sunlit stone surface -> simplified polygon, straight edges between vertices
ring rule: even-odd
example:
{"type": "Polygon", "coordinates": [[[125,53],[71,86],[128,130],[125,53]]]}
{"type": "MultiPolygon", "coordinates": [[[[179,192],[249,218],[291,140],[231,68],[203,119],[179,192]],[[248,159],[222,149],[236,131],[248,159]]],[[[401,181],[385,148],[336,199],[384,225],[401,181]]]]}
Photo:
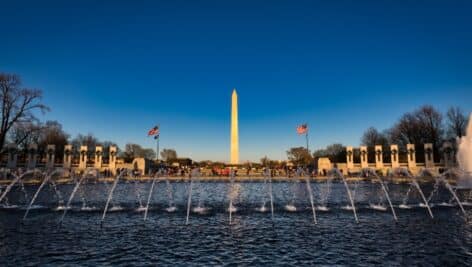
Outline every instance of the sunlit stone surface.
{"type": "Polygon", "coordinates": [[[232,95],[232,99],[231,120],[231,156],[230,163],[233,164],[239,164],[239,151],[238,120],[238,96],[236,90],[237,89],[234,89],[232,95]]]}

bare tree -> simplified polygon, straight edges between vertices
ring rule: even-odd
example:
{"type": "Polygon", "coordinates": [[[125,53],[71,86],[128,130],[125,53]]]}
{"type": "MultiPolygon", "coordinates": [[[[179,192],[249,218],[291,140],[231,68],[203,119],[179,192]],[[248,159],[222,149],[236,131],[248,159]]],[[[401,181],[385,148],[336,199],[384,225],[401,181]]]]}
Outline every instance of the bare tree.
{"type": "Polygon", "coordinates": [[[42,127],[41,125],[33,122],[26,122],[24,123],[16,123],[12,128],[8,134],[8,138],[9,142],[16,144],[19,149],[25,151],[28,149],[29,145],[34,144],[38,144],[40,138],[42,127]]]}
{"type": "Polygon", "coordinates": [[[392,143],[397,143],[404,146],[409,143],[420,145],[426,143],[432,143],[436,146],[441,142],[443,135],[442,115],[435,109],[431,106],[426,105],[412,113],[405,113],[390,131],[389,130],[392,143]]]}
{"type": "Polygon", "coordinates": [[[406,147],[406,144],[412,143],[416,144],[420,144],[423,138],[421,135],[420,124],[415,116],[411,113],[405,113],[400,119],[389,131],[390,137],[391,142],[399,145],[402,147],[406,147]]]}
{"type": "Polygon", "coordinates": [[[316,150],[313,154],[314,159],[315,158],[326,157],[330,159],[330,161],[334,163],[345,162],[346,158],[346,148],[344,145],[340,144],[330,144],[332,145],[328,145],[325,149],[316,150]]]}
{"type": "MultiPolygon", "coordinates": [[[[376,155],[375,146],[377,145],[381,145],[383,151],[389,151],[389,144],[390,144],[387,136],[388,134],[384,132],[379,132],[376,128],[372,127],[371,127],[365,131],[361,139],[361,144],[365,146],[367,146],[368,154],[368,161],[370,162],[374,162],[375,160],[376,155]]],[[[388,162],[389,158],[387,153],[383,153],[383,158],[384,162],[388,162]]]]}
{"type": "Polygon", "coordinates": [[[114,146],[116,148],[117,154],[121,154],[121,150],[120,148],[115,142],[106,140],[106,141],[101,142],[101,144],[103,147],[103,159],[107,162],[108,162],[110,155],[110,147],[114,146]]]}
{"type": "Polygon", "coordinates": [[[154,149],[150,148],[143,148],[143,151],[142,149],[141,154],[138,154],[137,157],[141,157],[152,160],[156,158],[156,151],[154,149]]]}
{"type": "Polygon", "coordinates": [[[379,132],[376,128],[372,127],[369,127],[364,133],[361,139],[361,141],[362,145],[370,147],[374,147],[376,145],[380,145],[384,146],[388,145],[388,140],[386,136],[386,134],[379,132]]]}
{"type": "Polygon", "coordinates": [[[21,87],[21,81],[19,76],[5,73],[0,73],[0,94],[1,112],[0,139],[0,151],[2,151],[4,147],[6,139],[8,133],[16,123],[23,123],[36,121],[34,114],[35,111],[45,112],[49,110],[48,107],[41,103],[42,95],[41,90],[24,88],[21,87]]]}
{"type": "Polygon", "coordinates": [[[55,121],[47,121],[41,129],[39,138],[38,143],[39,149],[45,151],[48,144],[49,145],[55,145],[56,153],[56,158],[62,158],[65,146],[68,142],[69,136],[62,128],[62,126],[59,122],[55,121]]]}
{"type": "Polygon", "coordinates": [[[90,133],[86,135],[79,134],[72,140],[72,144],[77,150],[81,147],[79,146],[87,146],[89,151],[94,151],[96,146],[101,144],[100,143],[99,140],[91,133],[90,133]]]}
{"type": "Polygon", "coordinates": [[[328,156],[333,163],[344,162],[346,161],[346,147],[341,144],[331,144],[333,145],[329,145],[326,147],[326,151],[328,156]]]}
{"type": "Polygon", "coordinates": [[[466,116],[459,107],[450,107],[446,115],[447,115],[448,135],[451,139],[453,139],[457,137],[461,137],[465,135],[466,128],[467,122],[467,118],[466,116]]]}
{"type": "Polygon", "coordinates": [[[171,161],[177,159],[177,152],[173,149],[163,149],[160,153],[162,160],[163,160],[169,163],[171,161]]]}
{"type": "Polygon", "coordinates": [[[432,143],[435,148],[438,148],[443,139],[444,130],[443,125],[442,118],[442,114],[433,107],[428,105],[422,107],[417,111],[415,113],[417,118],[420,123],[420,129],[423,129],[422,133],[424,137],[423,143],[432,143]]]}
{"type": "Polygon", "coordinates": [[[424,153],[422,153],[423,145],[426,143],[432,143],[433,145],[435,160],[438,160],[440,146],[444,136],[444,129],[442,119],[442,115],[434,108],[432,106],[426,105],[411,113],[404,114],[396,124],[389,130],[390,140],[393,143],[399,144],[401,150],[405,151],[407,143],[416,144],[417,160],[421,161],[421,157],[424,157],[424,153]]]}
{"type": "Polygon", "coordinates": [[[120,155],[124,158],[124,161],[129,163],[133,161],[134,158],[142,158],[151,159],[155,158],[156,154],[156,152],[152,149],[148,148],[144,148],[137,144],[128,143],[125,147],[125,151],[120,155]]]}

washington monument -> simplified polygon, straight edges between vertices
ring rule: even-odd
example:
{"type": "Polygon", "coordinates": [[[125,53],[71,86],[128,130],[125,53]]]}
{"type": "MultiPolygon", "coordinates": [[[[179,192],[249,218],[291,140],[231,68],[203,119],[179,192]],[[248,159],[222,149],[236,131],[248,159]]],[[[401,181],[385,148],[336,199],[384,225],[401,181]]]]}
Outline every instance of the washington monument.
{"type": "Polygon", "coordinates": [[[237,89],[234,89],[232,95],[231,119],[231,141],[230,154],[231,152],[230,160],[230,164],[235,164],[233,165],[239,164],[239,140],[238,119],[238,96],[236,90],[237,89]]]}

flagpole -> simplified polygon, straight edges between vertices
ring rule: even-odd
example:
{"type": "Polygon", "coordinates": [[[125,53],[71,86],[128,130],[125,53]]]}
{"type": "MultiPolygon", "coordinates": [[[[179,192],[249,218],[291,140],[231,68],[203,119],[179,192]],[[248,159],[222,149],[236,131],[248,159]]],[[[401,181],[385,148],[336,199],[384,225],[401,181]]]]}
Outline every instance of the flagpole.
{"type": "Polygon", "coordinates": [[[309,143],[308,132],[307,130],[306,137],[306,147],[308,153],[309,151],[309,143]]]}
{"type": "Polygon", "coordinates": [[[160,125],[157,125],[158,130],[156,138],[156,159],[158,165],[159,163],[159,152],[160,148],[159,150],[160,138],[160,125]]]}
{"type": "Polygon", "coordinates": [[[156,139],[157,146],[156,151],[157,152],[156,155],[156,160],[159,165],[159,143],[160,135],[158,135],[156,139]]]}
{"type": "Polygon", "coordinates": [[[307,128],[306,131],[306,135],[305,133],[306,137],[306,147],[308,153],[309,151],[309,140],[308,135],[309,131],[308,124],[306,124],[307,128]]]}
{"type": "MultiPolygon", "coordinates": [[[[308,124],[306,124],[306,131],[305,135],[306,139],[306,145],[307,153],[310,154],[309,147],[309,135],[308,137],[309,129],[308,124]]],[[[305,164],[304,168],[308,167],[305,164]]]]}

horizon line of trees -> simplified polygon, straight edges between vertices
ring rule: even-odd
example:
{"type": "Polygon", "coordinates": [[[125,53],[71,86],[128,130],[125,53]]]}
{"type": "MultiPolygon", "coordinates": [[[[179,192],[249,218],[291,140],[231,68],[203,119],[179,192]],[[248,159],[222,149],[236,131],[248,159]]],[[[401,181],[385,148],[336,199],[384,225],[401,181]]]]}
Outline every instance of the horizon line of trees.
{"type": "MultiPolygon", "coordinates": [[[[72,144],[76,152],[82,144],[88,146],[89,153],[93,153],[97,145],[103,146],[105,155],[111,145],[117,146],[119,156],[128,162],[137,157],[152,159],[156,158],[156,152],[150,148],[144,148],[137,144],[127,143],[123,152],[114,142],[106,140],[101,141],[91,133],[85,135],[79,134],[71,139],[70,135],[64,131],[60,122],[49,120],[43,123],[37,118],[36,114],[50,111],[49,107],[42,103],[42,91],[38,89],[23,88],[19,75],[0,73],[0,99],[1,111],[0,134],[0,152],[6,152],[6,143],[12,143],[16,145],[18,150],[27,153],[30,144],[37,144],[39,154],[44,152],[48,144],[56,145],[56,157],[62,158],[65,144],[72,144]]],[[[361,138],[361,145],[367,146],[369,150],[369,161],[373,163],[375,155],[374,146],[381,145],[384,151],[389,151],[391,144],[397,144],[401,152],[406,151],[406,144],[415,144],[420,160],[423,155],[422,150],[422,144],[432,143],[436,162],[438,161],[442,143],[449,140],[455,149],[455,138],[465,136],[468,120],[467,115],[458,107],[451,107],[444,115],[431,105],[425,105],[413,111],[405,113],[390,128],[380,131],[374,127],[367,128],[361,138]]],[[[346,148],[343,144],[337,143],[329,145],[323,149],[316,150],[312,153],[304,147],[292,147],[287,152],[287,159],[297,165],[308,165],[313,164],[315,158],[328,157],[334,163],[346,161],[346,148]]],[[[173,149],[163,149],[160,154],[162,160],[169,163],[177,159],[177,152],[173,149]]],[[[282,166],[287,163],[270,160],[266,156],[259,161],[262,166],[282,166]]],[[[388,154],[384,153],[385,162],[389,161],[388,154]]],[[[208,161],[201,161],[216,165],[221,163],[208,161]]]]}
{"type": "MultiPolygon", "coordinates": [[[[424,144],[429,143],[433,144],[434,161],[439,162],[441,153],[441,147],[444,142],[450,142],[453,150],[457,149],[457,144],[456,139],[466,135],[466,128],[468,124],[468,116],[458,107],[450,107],[444,115],[431,105],[425,105],[413,111],[404,114],[390,128],[380,131],[374,127],[367,128],[361,137],[360,144],[368,147],[368,162],[375,162],[375,145],[381,145],[384,152],[383,157],[384,162],[391,162],[390,153],[384,153],[390,151],[390,145],[395,144],[399,146],[400,158],[402,161],[406,159],[406,144],[415,144],[417,161],[421,162],[424,161],[424,144]]],[[[309,166],[316,163],[315,159],[322,157],[327,157],[334,163],[346,162],[346,146],[340,143],[334,143],[323,149],[316,150],[312,153],[303,147],[296,147],[290,148],[287,152],[287,158],[295,164],[309,166]]],[[[359,161],[360,154],[358,149],[355,149],[354,160],[359,161]]]]}
{"type": "MultiPolygon", "coordinates": [[[[468,119],[467,115],[458,107],[450,107],[447,112],[443,114],[431,105],[425,105],[413,111],[403,114],[392,127],[380,131],[374,127],[367,128],[361,138],[361,145],[368,146],[369,157],[369,161],[373,161],[375,156],[374,145],[381,145],[384,151],[389,151],[392,144],[398,144],[400,152],[406,152],[406,148],[407,144],[414,144],[417,156],[417,160],[421,162],[424,161],[424,144],[429,143],[433,145],[434,160],[439,163],[442,147],[445,142],[449,142],[455,151],[457,147],[456,139],[465,136],[468,119]]],[[[384,157],[385,161],[389,161],[390,157],[384,153],[384,157]]]]}

